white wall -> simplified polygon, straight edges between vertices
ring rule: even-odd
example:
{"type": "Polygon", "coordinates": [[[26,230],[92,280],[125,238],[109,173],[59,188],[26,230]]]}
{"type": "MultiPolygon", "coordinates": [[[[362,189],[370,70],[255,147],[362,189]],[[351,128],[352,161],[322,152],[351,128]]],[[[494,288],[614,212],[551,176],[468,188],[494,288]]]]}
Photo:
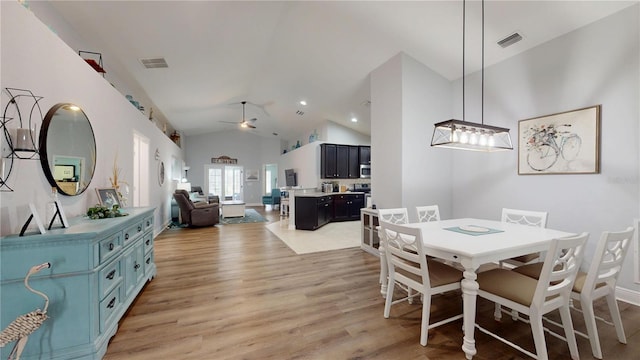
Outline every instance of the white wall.
{"type": "MultiPolygon", "coordinates": [[[[88,207],[97,203],[95,188],[110,187],[109,179],[116,154],[123,179],[132,185],[133,165],[133,131],[138,131],[150,139],[151,180],[147,189],[152,200],[150,206],[156,207],[155,232],[159,233],[170,219],[169,202],[173,191],[170,180],[159,186],[157,171],[160,161],[164,161],[166,169],[170,168],[172,156],[182,159],[182,151],[102,77],[89,66],[55,34],[28,10],[15,1],[1,1],[0,23],[2,36],[0,60],[0,88],[10,87],[28,89],[36,94],[44,97],[40,102],[44,114],[53,105],[63,102],[74,103],[82,108],[90,120],[96,137],[97,166],[90,187],[80,196],[59,196],[67,217],[83,215],[88,207]],[[156,162],[154,154],[157,148],[161,159],[156,162]]],[[[38,161],[28,160],[17,160],[8,182],[15,192],[0,192],[1,235],[16,234],[28,216],[28,203],[33,202],[41,215],[45,215],[45,208],[51,188],[38,161]]],[[[2,109],[6,105],[8,98],[3,90],[2,99],[2,109]]]]}
{"type": "MultiPolygon", "coordinates": [[[[488,154],[454,151],[453,179],[454,183],[453,206],[455,218],[468,216],[498,219],[502,207],[549,211],[549,227],[575,232],[589,231],[590,237],[584,265],[590,264],[595,245],[602,231],[623,229],[639,216],[639,152],[638,141],[640,112],[638,106],[639,92],[639,10],[640,6],[636,5],[595,23],[544,44],[485,70],[485,123],[510,128],[515,148],[513,152],[488,154]],[[601,129],[601,174],[583,175],[547,175],[521,176],[517,175],[518,120],[602,104],[601,129]]],[[[640,292],[640,284],[633,284],[633,252],[629,252],[618,286],[640,292]]],[[[469,121],[479,121],[479,93],[472,91],[480,87],[472,85],[467,88],[466,98],[470,100],[467,115],[469,121]]],[[[476,73],[466,80],[478,84],[480,74],[476,73]]],[[[458,80],[454,94],[458,102],[461,94],[458,80]]]]}
{"type": "MultiPolygon", "coordinates": [[[[211,158],[218,157],[225,155],[239,160],[237,165],[243,166],[245,170],[260,170],[260,178],[259,182],[244,182],[244,201],[248,204],[260,204],[264,193],[264,180],[263,165],[278,163],[280,148],[280,139],[276,137],[270,138],[255,135],[248,131],[231,130],[230,131],[188,136],[184,141],[185,155],[185,163],[191,168],[188,172],[188,179],[192,185],[204,186],[205,182],[204,165],[211,165],[211,158]]],[[[284,180],[283,170],[279,168],[279,182],[284,180]]]]}
{"type": "MultiPolygon", "coordinates": [[[[451,85],[448,81],[408,55],[401,53],[394,57],[371,73],[372,170],[372,201],[380,208],[406,207],[411,209],[418,205],[438,204],[443,218],[449,217],[451,212],[451,156],[449,152],[431,148],[430,143],[434,123],[450,119],[450,101],[451,85]]],[[[410,211],[411,218],[415,218],[415,213],[410,211]]]]}

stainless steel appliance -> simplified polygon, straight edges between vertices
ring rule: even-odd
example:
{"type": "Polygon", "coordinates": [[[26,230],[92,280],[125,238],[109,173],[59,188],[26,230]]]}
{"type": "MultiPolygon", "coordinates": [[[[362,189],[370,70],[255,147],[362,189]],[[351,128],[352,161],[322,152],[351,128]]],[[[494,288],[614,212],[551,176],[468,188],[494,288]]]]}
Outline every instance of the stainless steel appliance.
{"type": "Polygon", "coordinates": [[[322,186],[322,191],[326,193],[329,193],[333,192],[333,184],[331,183],[324,183],[322,186]]]}
{"type": "Polygon", "coordinates": [[[371,176],[371,165],[360,165],[360,178],[370,178],[371,176]]]}
{"type": "Polygon", "coordinates": [[[353,191],[357,192],[370,193],[371,190],[370,185],[369,183],[357,183],[353,185],[353,191]]]}

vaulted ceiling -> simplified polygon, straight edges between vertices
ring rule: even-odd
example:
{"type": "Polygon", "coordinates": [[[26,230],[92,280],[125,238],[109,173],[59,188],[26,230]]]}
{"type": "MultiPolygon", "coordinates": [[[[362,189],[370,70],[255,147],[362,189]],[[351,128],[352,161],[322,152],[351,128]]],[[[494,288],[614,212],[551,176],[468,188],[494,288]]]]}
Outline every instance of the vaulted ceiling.
{"type": "MultiPolygon", "coordinates": [[[[462,77],[462,1],[444,1],[100,1],[54,1],[49,4],[92,49],[103,54],[109,77],[112,73],[144,92],[154,104],[154,112],[159,112],[177,129],[187,135],[234,129],[242,119],[241,101],[248,101],[245,118],[256,118],[256,129],[243,130],[266,136],[277,136],[287,139],[313,128],[327,119],[369,135],[369,73],[399,52],[405,52],[449,80],[462,77]],[[165,58],[168,68],[146,69],[139,59],[165,58]],[[307,106],[299,105],[301,100],[307,100],[307,106]]],[[[485,5],[485,67],[493,64],[632,5],[638,1],[487,1],[485,5]],[[517,31],[524,40],[506,48],[499,47],[495,42],[517,31]]],[[[467,1],[466,73],[479,70],[481,62],[481,2],[467,1]]]]}

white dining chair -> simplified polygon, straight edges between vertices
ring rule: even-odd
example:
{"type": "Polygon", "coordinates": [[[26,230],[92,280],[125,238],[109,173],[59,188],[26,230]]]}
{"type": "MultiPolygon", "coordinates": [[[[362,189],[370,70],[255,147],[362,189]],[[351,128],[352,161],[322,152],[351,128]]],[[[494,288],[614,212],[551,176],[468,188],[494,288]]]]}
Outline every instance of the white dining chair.
{"type": "Polygon", "coordinates": [[[389,286],[386,296],[384,312],[384,317],[389,319],[391,305],[407,300],[418,294],[422,294],[422,310],[420,344],[426,347],[428,338],[428,330],[462,318],[462,313],[434,323],[429,325],[431,301],[432,295],[459,289],[463,275],[461,271],[442,263],[428,260],[424,252],[421,229],[408,227],[404,225],[381,221],[380,225],[386,241],[386,258],[389,270],[389,286]],[[410,292],[408,296],[394,300],[394,287],[396,283],[402,284],[408,288],[418,292],[414,295],[410,292]]]}
{"type": "MultiPolygon", "coordinates": [[[[596,248],[591,265],[586,273],[579,271],[571,293],[571,298],[580,301],[581,309],[576,309],[582,312],[587,330],[588,336],[578,331],[575,333],[589,339],[592,349],[592,353],[595,358],[602,359],[602,352],[597,329],[596,319],[614,326],[619,343],[626,344],[626,338],[615,294],[616,283],[622,266],[623,261],[631,243],[634,231],[634,227],[629,227],[625,230],[617,232],[603,232],[596,248]],[[604,297],[606,297],[612,323],[596,316],[593,307],[593,301],[604,297]]],[[[517,272],[537,279],[540,275],[541,268],[540,264],[530,264],[513,269],[517,272]]]]}
{"type": "Polygon", "coordinates": [[[417,206],[416,209],[417,214],[418,222],[423,222],[440,221],[440,216],[439,209],[438,205],[431,205],[427,206],[417,206]]]}
{"type": "Polygon", "coordinates": [[[498,303],[515,310],[528,316],[533,335],[536,354],[532,353],[513,343],[477,325],[479,330],[532,357],[543,360],[548,359],[542,316],[554,310],[559,310],[564,331],[569,347],[571,358],[575,360],[579,358],[576,340],[569,308],[570,294],[583,258],[584,246],[588,237],[588,233],[583,233],[577,236],[552,240],[541,269],[539,280],[511,270],[499,268],[479,273],[477,280],[479,286],[478,295],[493,302],[498,303]]]}
{"type": "MultiPolygon", "coordinates": [[[[408,208],[389,208],[387,209],[378,209],[378,218],[379,222],[390,222],[396,224],[405,224],[409,223],[408,208]]],[[[378,251],[379,251],[381,266],[380,277],[379,281],[381,285],[381,292],[385,297],[388,286],[388,273],[386,263],[384,232],[380,231],[378,233],[380,240],[378,251]]]]}
{"type": "MultiPolygon", "coordinates": [[[[538,227],[545,228],[547,223],[548,213],[546,212],[533,211],[503,208],[501,219],[502,222],[519,224],[538,227]]],[[[511,268],[524,265],[533,262],[538,261],[539,257],[539,253],[533,253],[500,261],[500,267],[511,268]]]]}

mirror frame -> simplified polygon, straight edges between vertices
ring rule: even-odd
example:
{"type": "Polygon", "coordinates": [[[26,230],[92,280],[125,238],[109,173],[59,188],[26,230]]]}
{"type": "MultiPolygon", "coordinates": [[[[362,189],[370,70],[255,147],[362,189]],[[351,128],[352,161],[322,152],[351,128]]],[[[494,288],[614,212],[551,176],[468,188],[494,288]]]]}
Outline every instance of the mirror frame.
{"type": "Polygon", "coordinates": [[[77,105],[70,103],[58,103],[50,108],[45,117],[40,132],[39,140],[40,160],[45,175],[51,186],[56,188],[58,193],[67,196],[75,196],[84,193],[88,188],[94,176],[97,163],[94,163],[90,173],[90,177],[85,187],[81,189],[75,194],[69,194],[62,189],[55,180],[50,166],[48,153],[47,152],[47,140],[49,129],[55,113],[61,108],[67,106],[76,106],[86,119],[93,136],[94,150],[97,160],[97,146],[95,137],[95,133],[88,117],[84,111],[77,105]]]}

